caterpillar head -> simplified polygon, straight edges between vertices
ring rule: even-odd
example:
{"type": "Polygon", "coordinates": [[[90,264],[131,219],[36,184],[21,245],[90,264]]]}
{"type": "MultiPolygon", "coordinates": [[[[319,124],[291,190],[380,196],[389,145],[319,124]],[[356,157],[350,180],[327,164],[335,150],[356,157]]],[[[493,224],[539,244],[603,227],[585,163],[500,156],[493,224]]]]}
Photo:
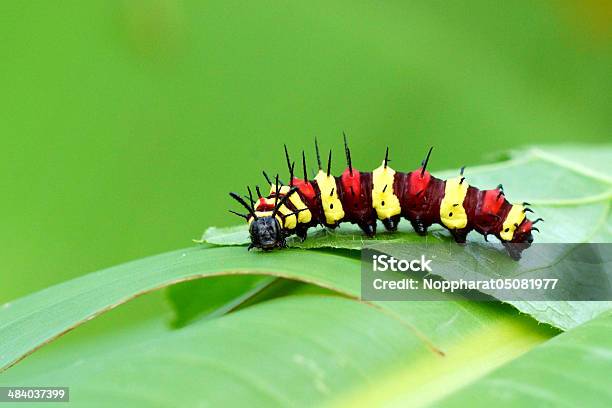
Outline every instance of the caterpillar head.
{"type": "Polygon", "coordinates": [[[264,216],[253,220],[250,224],[249,231],[251,242],[248,249],[255,248],[259,248],[265,251],[285,247],[286,245],[280,224],[276,217],[272,216],[264,216]]]}
{"type": "Polygon", "coordinates": [[[509,242],[516,243],[526,243],[530,244],[533,242],[532,227],[533,223],[529,220],[526,217],[516,229],[515,229],[512,240],[509,242]]]}
{"type": "MultiPolygon", "coordinates": [[[[275,197],[273,210],[261,211],[260,207],[255,208],[251,190],[247,186],[249,203],[236,193],[230,192],[230,196],[244,207],[248,211],[249,215],[241,214],[231,210],[229,211],[245,219],[249,222],[249,232],[251,243],[247,249],[259,248],[265,251],[280,248],[286,247],[285,236],[281,222],[283,222],[279,211],[285,204],[292,194],[296,192],[297,188],[293,187],[278,201],[278,195],[275,197]]],[[[275,192],[279,191],[279,181],[277,175],[275,192]]],[[[263,199],[262,205],[267,204],[257,189],[261,201],[263,199]]]]}
{"type": "Polygon", "coordinates": [[[511,257],[516,260],[520,259],[523,251],[529,247],[533,241],[532,229],[534,229],[533,222],[525,218],[515,229],[511,241],[503,241],[503,243],[511,257]]]}

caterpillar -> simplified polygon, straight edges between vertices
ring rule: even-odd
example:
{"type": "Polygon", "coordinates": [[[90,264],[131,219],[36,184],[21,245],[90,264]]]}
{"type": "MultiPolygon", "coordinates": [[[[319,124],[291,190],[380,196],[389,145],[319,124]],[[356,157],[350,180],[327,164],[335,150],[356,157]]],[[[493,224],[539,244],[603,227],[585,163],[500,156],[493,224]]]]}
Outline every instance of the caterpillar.
{"type": "Polygon", "coordinates": [[[307,229],[319,225],[334,229],[344,222],[356,223],[369,238],[376,235],[377,220],[381,221],[386,230],[395,232],[402,217],[408,220],[417,234],[425,236],[430,225],[439,224],[448,230],[457,243],[465,243],[468,233],[473,230],[483,235],[486,242],[491,234],[500,240],[512,258],[520,259],[522,251],[533,243],[532,231],[540,231],[533,225],[544,219],[529,220],[525,214],[532,211],[528,203],[512,204],[507,201],[501,184],[491,190],[482,190],[469,185],[464,175],[465,166],[461,168],[457,176],[446,180],[439,179],[431,175],[427,168],[433,148],[429,149],[419,168],[409,173],[396,172],[389,165],[389,150],[387,146],[383,163],[371,172],[361,172],[353,167],[350,150],[344,134],[344,145],[347,167],[339,177],[331,175],[332,151],[329,151],[326,171],[322,168],[319,148],[316,138],[315,143],[318,171],[313,179],[308,178],[305,154],[302,150],[303,179],[294,176],[295,162],[291,161],[286,145],[284,149],[290,178],[287,186],[277,176],[273,182],[264,170],[263,174],[270,187],[270,193],[264,196],[256,185],[256,200],[251,189],[247,186],[248,196],[243,197],[231,191],[230,196],[247,209],[247,214],[229,211],[247,220],[249,226],[250,244],[248,249],[257,248],[266,251],[287,246],[286,238],[294,234],[303,241],[307,238],[307,229]]]}

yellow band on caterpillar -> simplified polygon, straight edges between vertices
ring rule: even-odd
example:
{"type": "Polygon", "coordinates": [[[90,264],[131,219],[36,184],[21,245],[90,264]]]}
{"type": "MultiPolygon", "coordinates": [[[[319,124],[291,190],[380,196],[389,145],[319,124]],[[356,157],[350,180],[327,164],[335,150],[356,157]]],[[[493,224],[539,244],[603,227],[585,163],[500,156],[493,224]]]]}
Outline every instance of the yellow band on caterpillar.
{"type": "Polygon", "coordinates": [[[376,212],[379,219],[386,219],[401,213],[401,208],[399,200],[394,193],[393,186],[395,171],[389,167],[385,167],[384,162],[381,166],[374,170],[372,174],[373,180],[372,201],[372,205],[376,212]]]}
{"type": "Polygon", "coordinates": [[[506,241],[512,241],[513,237],[516,226],[521,224],[525,217],[524,208],[522,205],[516,204],[513,205],[504,222],[502,228],[500,235],[501,238],[506,241]]]}
{"type": "MultiPolygon", "coordinates": [[[[289,229],[294,229],[297,224],[297,218],[293,211],[286,206],[281,204],[278,211],[282,216],[282,220],[281,224],[284,228],[289,229]]],[[[273,206],[281,200],[281,197],[279,197],[278,200],[275,198],[269,198],[265,199],[266,204],[273,206]]],[[[272,186],[270,194],[275,194],[275,186],[272,186]]],[[[282,192],[282,187],[278,189],[282,192]]]]}
{"type": "Polygon", "coordinates": [[[465,179],[461,182],[462,177],[460,176],[447,180],[445,186],[445,193],[440,206],[440,218],[442,223],[449,229],[458,229],[465,228],[468,221],[466,212],[463,206],[463,202],[467,194],[467,191],[469,186],[465,179]]]}
{"type": "MultiPolygon", "coordinates": [[[[267,217],[272,215],[272,211],[255,211],[255,215],[259,218],[267,217]]],[[[283,222],[281,217],[277,214],[275,217],[279,224],[279,225],[283,226],[283,222]]],[[[253,222],[254,218],[250,217],[248,221],[249,225],[253,222]]]]}
{"type": "MultiPolygon", "coordinates": [[[[311,221],[312,217],[311,211],[308,208],[303,202],[297,192],[295,192],[289,197],[289,201],[293,204],[297,211],[301,211],[297,215],[297,219],[299,223],[308,223],[311,221]]],[[[290,190],[290,186],[282,186],[280,189],[281,194],[287,195],[290,190]]]]}
{"type": "Polygon", "coordinates": [[[332,176],[327,176],[327,174],[320,169],[315,178],[321,194],[321,201],[327,224],[334,224],[343,219],[345,214],[341,202],[338,197],[335,178],[332,176]]]}

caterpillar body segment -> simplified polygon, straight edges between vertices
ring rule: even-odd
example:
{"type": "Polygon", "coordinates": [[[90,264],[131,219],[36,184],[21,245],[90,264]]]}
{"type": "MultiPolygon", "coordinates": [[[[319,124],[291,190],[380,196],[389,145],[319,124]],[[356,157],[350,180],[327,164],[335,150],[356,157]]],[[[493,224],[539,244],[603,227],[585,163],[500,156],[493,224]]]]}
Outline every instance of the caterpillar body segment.
{"type": "Polygon", "coordinates": [[[407,173],[397,172],[388,165],[388,148],[382,165],[371,172],[361,172],[353,167],[348,146],[345,139],[345,150],[348,167],[337,177],[331,175],[331,150],[328,158],[327,171],[322,169],[316,144],[319,172],[310,181],[307,176],[305,155],[302,151],[303,179],[293,175],[294,166],[285,147],[285,151],[290,175],[289,185],[282,185],[277,176],[275,184],[263,173],[270,186],[270,194],[264,198],[257,187],[258,199],[254,201],[249,188],[249,203],[245,202],[238,194],[230,193],[249,213],[244,215],[232,212],[246,219],[250,226],[251,247],[267,250],[286,247],[285,238],[295,234],[303,240],[307,238],[307,229],[319,225],[334,228],[345,221],[356,224],[370,237],[376,234],[377,220],[381,221],[387,231],[395,231],[401,219],[407,219],[418,234],[425,236],[430,225],[439,224],[449,231],[456,242],[465,243],[468,233],[474,230],[486,237],[495,236],[504,244],[513,258],[519,259],[522,251],[533,242],[532,230],[539,230],[532,225],[542,219],[531,222],[526,216],[528,203],[513,204],[506,200],[502,186],[489,190],[481,190],[469,184],[462,169],[458,175],[447,180],[435,178],[426,168],[431,154],[431,149],[419,168],[407,173]]]}

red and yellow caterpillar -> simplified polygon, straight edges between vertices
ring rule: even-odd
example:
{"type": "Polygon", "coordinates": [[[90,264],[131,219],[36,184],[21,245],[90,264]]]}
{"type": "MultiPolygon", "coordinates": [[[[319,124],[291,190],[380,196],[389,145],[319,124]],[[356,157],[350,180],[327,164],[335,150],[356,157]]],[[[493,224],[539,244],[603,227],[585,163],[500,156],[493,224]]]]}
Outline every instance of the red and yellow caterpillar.
{"type": "Polygon", "coordinates": [[[347,167],[338,178],[331,175],[332,154],[330,149],[326,172],[322,169],[318,145],[315,139],[315,145],[319,169],[314,179],[308,179],[304,152],[302,152],[303,178],[294,177],[294,166],[285,147],[285,152],[290,175],[289,185],[283,185],[277,176],[274,182],[263,172],[270,187],[269,195],[263,196],[257,186],[257,200],[253,199],[252,191],[247,186],[249,203],[235,193],[229,194],[247,210],[248,214],[233,213],[245,218],[250,225],[249,230],[251,241],[249,247],[267,250],[286,247],[285,237],[295,234],[303,240],[307,238],[307,229],[319,225],[335,229],[342,221],[357,224],[367,236],[375,236],[378,219],[388,231],[395,231],[401,218],[407,218],[418,235],[426,235],[429,225],[439,224],[448,230],[457,243],[464,243],[469,232],[475,230],[486,238],[493,234],[504,244],[513,258],[520,259],[521,252],[533,242],[532,230],[540,231],[532,225],[543,219],[527,220],[526,213],[531,211],[528,203],[512,204],[506,200],[501,184],[494,190],[481,190],[468,184],[461,168],[458,176],[445,180],[434,177],[426,170],[432,147],[418,169],[408,173],[397,172],[389,166],[388,147],[382,165],[371,172],[360,172],[352,166],[351,155],[345,137],[344,142],[347,167]]]}

